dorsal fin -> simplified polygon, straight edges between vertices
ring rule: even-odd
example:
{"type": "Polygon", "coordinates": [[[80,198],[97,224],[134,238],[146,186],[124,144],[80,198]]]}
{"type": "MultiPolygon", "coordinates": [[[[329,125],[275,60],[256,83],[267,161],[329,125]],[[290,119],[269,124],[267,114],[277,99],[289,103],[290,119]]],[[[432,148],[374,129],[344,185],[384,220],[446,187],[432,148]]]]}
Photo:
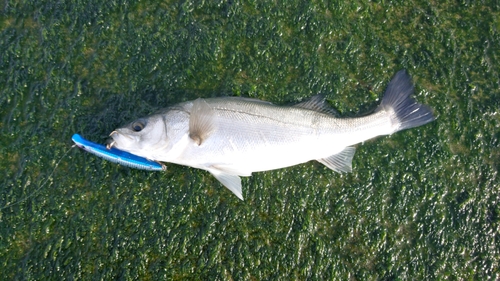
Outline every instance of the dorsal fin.
{"type": "Polygon", "coordinates": [[[208,104],[204,99],[199,98],[193,101],[193,105],[190,113],[189,126],[189,136],[198,146],[202,144],[210,135],[214,129],[214,123],[213,121],[215,113],[214,111],[208,104]]]}
{"type": "Polygon", "coordinates": [[[309,99],[303,102],[294,105],[294,107],[298,107],[300,108],[312,110],[324,113],[331,114],[338,116],[338,112],[332,108],[326,103],[325,96],[322,94],[318,94],[314,96],[313,96],[309,99]]]}

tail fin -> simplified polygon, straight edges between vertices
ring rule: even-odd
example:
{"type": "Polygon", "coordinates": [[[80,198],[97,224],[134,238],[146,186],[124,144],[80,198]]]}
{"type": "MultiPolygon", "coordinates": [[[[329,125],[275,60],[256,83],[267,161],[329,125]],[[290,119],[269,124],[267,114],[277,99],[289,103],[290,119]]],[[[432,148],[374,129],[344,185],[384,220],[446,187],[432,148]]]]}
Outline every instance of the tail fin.
{"type": "Polygon", "coordinates": [[[394,130],[393,132],[420,126],[430,122],[435,119],[429,107],[418,103],[410,96],[414,93],[414,88],[410,77],[405,70],[398,71],[388,85],[380,106],[378,110],[384,110],[390,113],[391,115],[392,126],[394,130]]]}

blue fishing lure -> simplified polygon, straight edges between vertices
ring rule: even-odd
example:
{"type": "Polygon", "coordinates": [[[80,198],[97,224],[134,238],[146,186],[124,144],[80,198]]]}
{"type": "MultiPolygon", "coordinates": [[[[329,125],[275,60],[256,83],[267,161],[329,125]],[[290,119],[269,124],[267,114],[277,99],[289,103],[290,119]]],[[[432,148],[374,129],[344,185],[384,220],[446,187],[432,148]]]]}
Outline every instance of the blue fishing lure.
{"type": "Polygon", "coordinates": [[[166,170],[165,166],[159,163],[152,161],[147,160],[147,159],[124,151],[114,148],[109,149],[104,146],[90,141],[85,139],[78,134],[74,134],[72,137],[73,142],[79,147],[88,152],[97,156],[105,159],[114,163],[133,168],[145,170],[150,171],[157,171],[166,170]]]}

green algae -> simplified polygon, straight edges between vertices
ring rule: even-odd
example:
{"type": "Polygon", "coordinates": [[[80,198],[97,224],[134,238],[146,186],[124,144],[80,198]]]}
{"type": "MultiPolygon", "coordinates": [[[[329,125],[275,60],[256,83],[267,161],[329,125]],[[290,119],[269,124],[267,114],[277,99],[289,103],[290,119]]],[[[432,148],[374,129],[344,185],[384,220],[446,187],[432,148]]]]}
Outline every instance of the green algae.
{"type": "Polygon", "coordinates": [[[330,2],[184,1],[39,2],[6,1],[0,16],[0,84],[0,174],[0,267],[6,279],[95,279],[156,280],[167,279],[244,280],[447,279],[499,279],[499,170],[500,78],[498,71],[499,7],[496,2],[330,2]],[[96,142],[104,142],[111,129],[172,103],[196,98],[237,95],[263,99],[281,104],[299,101],[318,93],[326,94],[328,101],[345,117],[361,115],[375,108],[392,74],[405,67],[416,81],[416,99],[432,107],[438,119],[429,125],[357,145],[353,174],[339,175],[314,162],[285,169],[256,174],[243,180],[245,201],[240,201],[206,172],[170,164],[166,173],[149,173],[120,167],[73,148],[50,176],[57,162],[71,146],[70,136],[77,132],[96,142]],[[36,191],[35,196],[10,206],[36,191]]]}

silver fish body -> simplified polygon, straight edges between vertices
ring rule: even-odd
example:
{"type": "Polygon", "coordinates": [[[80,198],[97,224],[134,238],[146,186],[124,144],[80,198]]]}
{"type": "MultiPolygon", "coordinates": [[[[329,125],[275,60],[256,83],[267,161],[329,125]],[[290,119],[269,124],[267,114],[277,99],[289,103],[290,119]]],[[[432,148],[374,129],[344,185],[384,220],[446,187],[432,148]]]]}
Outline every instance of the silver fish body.
{"type": "Polygon", "coordinates": [[[413,92],[413,86],[409,76],[403,71],[399,71],[394,77],[388,86],[381,104],[373,114],[356,118],[336,118],[321,96],[315,96],[305,102],[290,107],[280,106],[258,100],[234,97],[202,99],[181,103],[166,109],[160,113],[136,120],[127,126],[116,130],[111,135],[114,147],[152,160],[179,164],[209,171],[213,175],[225,186],[243,200],[240,176],[250,176],[252,172],[277,169],[315,160],[338,172],[350,172],[355,149],[351,145],[382,135],[388,135],[398,131],[422,125],[431,122],[434,118],[429,108],[416,102],[410,97],[413,92]]]}

